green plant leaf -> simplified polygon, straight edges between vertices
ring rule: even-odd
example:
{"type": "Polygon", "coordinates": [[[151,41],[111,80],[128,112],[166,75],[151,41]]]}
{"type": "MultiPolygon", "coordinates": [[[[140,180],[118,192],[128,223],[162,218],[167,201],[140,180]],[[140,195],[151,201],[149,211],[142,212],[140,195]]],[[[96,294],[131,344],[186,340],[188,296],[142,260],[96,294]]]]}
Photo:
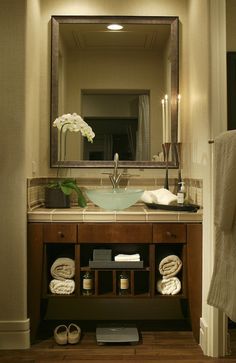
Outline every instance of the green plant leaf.
{"type": "Polygon", "coordinates": [[[87,203],[85,198],[82,192],[78,186],[76,186],[76,190],[78,198],[78,205],[84,208],[85,206],[86,208],[87,203]]]}
{"type": "Polygon", "coordinates": [[[86,201],[82,192],[75,182],[74,181],[70,181],[67,185],[69,185],[77,194],[78,201],[78,205],[81,207],[85,207],[87,205],[86,201]]]}
{"type": "Polygon", "coordinates": [[[66,186],[62,184],[61,185],[60,187],[62,191],[65,195],[70,195],[72,192],[73,190],[74,189],[69,186],[66,186]]]}

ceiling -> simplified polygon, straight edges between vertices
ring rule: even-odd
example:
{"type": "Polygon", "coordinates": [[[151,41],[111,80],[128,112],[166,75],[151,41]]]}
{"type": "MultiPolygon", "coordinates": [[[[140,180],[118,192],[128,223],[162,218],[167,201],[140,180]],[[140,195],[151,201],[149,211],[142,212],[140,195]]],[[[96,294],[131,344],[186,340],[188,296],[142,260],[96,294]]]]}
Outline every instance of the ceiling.
{"type": "Polygon", "coordinates": [[[159,24],[157,25],[146,25],[123,24],[124,28],[120,31],[111,31],[106,29],[107,24],[60,24],[60,36],[65,46],[71,50],[88,50],[105,49],[124,50],[143,50],[160,51],[166,44],[170,35],[170,25],[159,24]]]}

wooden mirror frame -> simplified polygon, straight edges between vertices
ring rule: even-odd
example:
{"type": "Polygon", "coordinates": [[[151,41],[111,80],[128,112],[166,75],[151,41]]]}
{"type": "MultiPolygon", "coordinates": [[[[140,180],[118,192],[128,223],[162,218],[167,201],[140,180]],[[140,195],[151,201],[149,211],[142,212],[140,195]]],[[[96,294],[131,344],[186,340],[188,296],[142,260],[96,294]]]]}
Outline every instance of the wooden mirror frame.
{"type": "MultiPolygon", "coordinates": [[[[58,167],[58,136],[55,128],[52,127],[52,123],[58,116],[58,68],[59,46],[59,25],[67,23],[71,24],[75,23],[82,24],[110,23],[152,25],[165,24],[170,25],[171,29],[171,137],[172,143],[177,142],[177,130],[178,126],[177,113],[177,98],[179,91],[179,21],[178,17],[152,16],[52,16],[51,19],[51,100],[50,135],[50,167],[58,167]]],[[[72,161],[63,161],[63,165],[60,164],[60,167],[75,168],[109,168],[113,167],[113,161],[101,161],[79,160],[74,160],[72,161]]],[[[124,168],[148,168],[165,168],[165,163],[158,161],[121,161],[119,163],[119,167],[124,168]]],[[[169,162],[169,168],[178,168],[178,163],[174,153],[172,153],[172,157],[173,161],[169,162]]]]}

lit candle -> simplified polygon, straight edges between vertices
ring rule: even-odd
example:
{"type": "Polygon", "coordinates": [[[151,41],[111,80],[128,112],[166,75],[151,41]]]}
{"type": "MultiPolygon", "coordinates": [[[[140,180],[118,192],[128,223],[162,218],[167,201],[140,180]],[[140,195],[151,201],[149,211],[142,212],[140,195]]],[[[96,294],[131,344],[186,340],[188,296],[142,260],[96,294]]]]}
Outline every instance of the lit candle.
{"type": "Polygon", "coordinates": [[[177,98],[178,112],[178,140],[176,141],[181,142],[181,129],[180,114],[180,105],[181,95],[179,94],[177,98]]]}
{"type": "Polygon", "coordinates": [[[165,95],[165,119],[166,129],[166,133],[165,142],[169,142],[169,121],[168,106],[168,95],[165,95]]]}
{"type": "Polygon", "coordinates": [[[166,137],[166,132],[165,117],[165,103],[164,99],[161,100],[162,106],[162,120],[163,136],[163,143],[165,143],[166,137]]]}

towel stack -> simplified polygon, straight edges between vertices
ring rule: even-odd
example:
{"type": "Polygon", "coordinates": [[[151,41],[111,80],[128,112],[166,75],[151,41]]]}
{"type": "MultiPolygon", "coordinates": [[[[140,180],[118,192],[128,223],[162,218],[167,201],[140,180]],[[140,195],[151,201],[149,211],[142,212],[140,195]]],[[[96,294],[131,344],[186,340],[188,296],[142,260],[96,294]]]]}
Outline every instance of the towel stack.
{"type": "Polygon", "coordinates": [[[178,293],[181,289],[181,282],[176,276],[181,269],[182,267],[182,262],[178,256],[174,255],[169,255],[162,259],[159,265],[159,271],[162,276],[162,279],[157,282],[157,288],[158,292],[164,295],[174,295],[178,293]]]}
{"type": "Polygon", "coordinates": [[[49,286],[50,290],[53,294],[59,294],[68,295],[73,293],[75,289],[75,283],[73,279],[73,278],[75,274],[75,262],[73,259],[66,257],[60,257],[55,260],[51,267],[50,271],[53,278],[50,282],[49,286]]]}
{"type": "Polygon", "coordinates": [[[114,257],[114,260],[117,261],[140,261],[140,256],[137,252],[137,254],[131,254],[133,255],[125,254],[119,254],[114,257]]]}

